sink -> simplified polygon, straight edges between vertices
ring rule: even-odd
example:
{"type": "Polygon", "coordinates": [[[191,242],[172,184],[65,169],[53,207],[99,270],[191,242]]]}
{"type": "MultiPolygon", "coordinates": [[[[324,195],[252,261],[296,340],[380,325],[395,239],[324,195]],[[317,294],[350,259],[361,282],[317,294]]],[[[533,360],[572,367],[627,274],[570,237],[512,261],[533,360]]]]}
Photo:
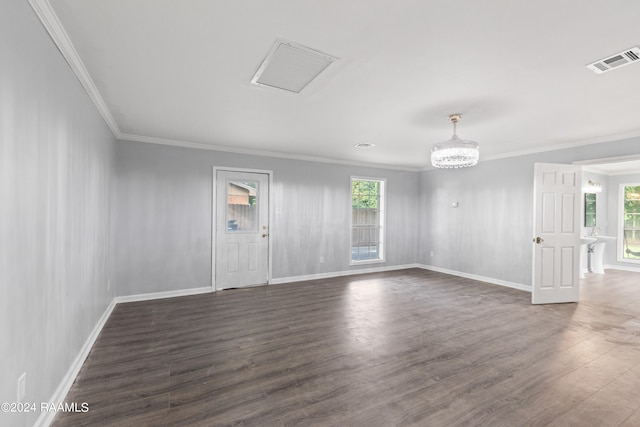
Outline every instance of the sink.
{"type": "Polygon", "coordinates": [[[616,237],[610,236],[590,236],[586,238],[594,238],[598,240],[594,243],[607,243],[607,242],[612,240],[616,240],[616,237]]]}
{"type": "MultiPolygon", "coordinates": [[[[604,274],[603,261],[604,248],[606,243],[617,239],[616,237],[608,236],[581,236],[581,265],[588,265],[588,271],[593,273],[604,274]]],[[[580,277],[584,277],[584,270],[582,267],[580,277]]]]}

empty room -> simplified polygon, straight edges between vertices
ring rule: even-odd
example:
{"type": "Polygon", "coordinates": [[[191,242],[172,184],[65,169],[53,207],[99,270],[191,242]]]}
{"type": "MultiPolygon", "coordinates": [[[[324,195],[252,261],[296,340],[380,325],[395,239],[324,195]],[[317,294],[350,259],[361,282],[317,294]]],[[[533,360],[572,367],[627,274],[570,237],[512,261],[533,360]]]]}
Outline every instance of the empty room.
{"type": "Polygon", "coordinates": [[[0,348],[0,426],[591,426],[640,426],[640,129],[638,4],[637,0],[509,2],[505,0],[398,1],[10,0],[0,2],[0,348]]]}

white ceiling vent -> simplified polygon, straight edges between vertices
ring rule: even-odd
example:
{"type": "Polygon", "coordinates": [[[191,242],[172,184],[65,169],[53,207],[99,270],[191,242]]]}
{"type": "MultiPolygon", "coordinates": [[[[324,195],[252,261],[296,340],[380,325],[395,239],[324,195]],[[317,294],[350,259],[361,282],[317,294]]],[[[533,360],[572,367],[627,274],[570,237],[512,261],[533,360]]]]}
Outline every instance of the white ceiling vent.
{"type": "Polygon", "coordinates": [[[640,62],[640,48],[636,47],[633,47],[607,58],[595,62],[586,66],[588,68],[596,73],[600,74],[635,62],[640,62]]]}
{"type": "Polygon", "coordinates": [[[278,39],[271,49],[251,81],[253,84],[273,87],[296,93],[301,91],[315,78],[333,62],[339,59],[338,58],[289,41],[278,39]]]}

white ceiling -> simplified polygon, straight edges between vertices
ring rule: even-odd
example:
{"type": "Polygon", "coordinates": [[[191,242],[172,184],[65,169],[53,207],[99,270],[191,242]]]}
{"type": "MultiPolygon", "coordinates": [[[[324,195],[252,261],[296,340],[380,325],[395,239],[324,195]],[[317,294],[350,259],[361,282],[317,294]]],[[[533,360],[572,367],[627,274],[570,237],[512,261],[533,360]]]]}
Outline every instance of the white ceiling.
{"type": "Polygon", "coordinates": [[[481,159],[636,136],[640,136],[639,64],[633,64],[598,76],[584,65],[640,44],[640,2],[633,0],[586,2],[582,0],[491,1],[463,0],[352,0],[346,1],[276,0],[30,0],[50,31],[118,138],[192,146],[213,146],[231,151],[281,153],[289,157],[332,159],[410,168],[427,167],[430,146],[451,137],[450,113],[463,113],[457,134],[481,144],[481,159]],[[340,58],[298,95],[249,83],[277,38],[296,42],[340,58]],[[357,149],[352,146],[362,141],[377,144],[373,149],[357,149]]]}
{"type": "Polygon", "coordinates": [[[583,166],[583,170],[604,175],[621,175],[640,174],[640,160],[630,160],[626,161],[622,160],[621,161],[598,163],[590,163],[587,165],[583,166]]]}

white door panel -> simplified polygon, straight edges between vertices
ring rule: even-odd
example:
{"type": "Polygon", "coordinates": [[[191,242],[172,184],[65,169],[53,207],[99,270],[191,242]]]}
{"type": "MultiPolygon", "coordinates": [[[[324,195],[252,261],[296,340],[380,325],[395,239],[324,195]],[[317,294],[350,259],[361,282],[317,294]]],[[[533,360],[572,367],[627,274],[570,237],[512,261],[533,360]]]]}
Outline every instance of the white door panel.
{"type": "Polygon", "coordinates": [[[268,220],[269,180],[267,174],[247,172],[218,170],[216,174],[216,223],[215,270],[215,290],[230,288],[266,284],[268,280],[268,220]]]}
{"type": "Polygon", "coordinates": [[[581,171],[580,166],[536,163],[535,168],[534,195],[534,262],[532,300],[533,304],[550,303],[577,302],[579,297],[580,233],[580,219],[581,171]]]}

